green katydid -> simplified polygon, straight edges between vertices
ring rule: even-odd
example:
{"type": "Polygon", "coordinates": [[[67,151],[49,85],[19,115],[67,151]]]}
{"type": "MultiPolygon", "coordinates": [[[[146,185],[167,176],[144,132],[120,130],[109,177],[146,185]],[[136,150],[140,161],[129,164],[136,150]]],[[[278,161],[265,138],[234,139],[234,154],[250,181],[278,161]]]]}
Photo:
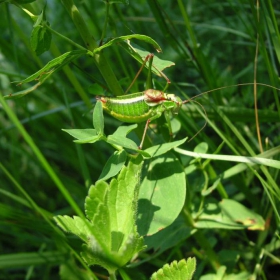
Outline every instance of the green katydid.
{"type": "MultiPolygon", "coordinates": [[[[177,115],[182,105],[190,101],[190,100],[182,101],[179,97],[172,94],[168,94],[162,91],[153,89],[148,89],[144,91],[113,98],[111,97],[102,97],[96,98],[102,102],[102,106],[105,111],[115,118],[121,121],[131,123],[140,123],[146,121],[145,127],[141,142],[138,149],[142,148],[149,123],[164,114],[166,119],[170,135],[172,135],[172,130],[170,120],[170,113],[177,115]]],[[[150,63],[151,66],[153,55],[151,54],[146,57],[146,58],[143,64],[129,88],[131,87],[137,77],[144,66],[147,60],[151,58],[150,63]]],[[[169,82],[166,76],[164,76],[167,80],[168,84],[169,82]]]]}
{"type": "MultiPolygon", "coordinates": [[[[204,92],[197,95],[187,100],[182,101],[179,97],[172,94],[168,94],[163,91],[152,89],[148,89],[142,92],[124,95],[120,97],[110,98],[112,97],[102,97],[96,98],[102,102],[102,106],[105,111],[115,118],[124,122],[133,123],[140,123],[146,121],[146,123],[139,149],[142,148],[147,130],[150,122],[158,118],[164,113],[170,134],[172,137],[172,130],[170,120],[170,114],[178,114],[179,111],[182,105],[185,104],[193,99],[205,94],[221,89],[239,86],[252,85],[260,85],[279,90],[279,89],[272,86],[260,83],[243,83],[241,84],[226,86],[204,92]]],[[[146,57],[143,64],[128,89],[130,88],[145,65],[145,64],[150,58],[150,65],[149,69],[151,69],[153,55],[151,54],[146,57]]],[[[159,71],[169,84],[170,82],[167,77],[160,71],[159,71]]],[[[193,101],[200,105],[207,116],[205,109],[200,103],[193,101]]],[[[196,135],[205,127],[206,123],[205,124],[196,135]]]]}
{"type": "Polygon", "coordinates": [[[121,121],[131,123],[140,123],[146,121],[145,127],[141,142],[138,149],[142,148],[145,137],[149,123],[154,120],[160,117],[164,113],[169,129],[170,135],[172,135],[171,125],[170,120],[170,113],[178,114],[179,110],[183,104],[190,100],[183,101],[178,97],[173,94],[168,94],[158,90],[149,89],[142,92],[131,94],[126,95],[119,97],[114,98],[106,97],[100,97],[99,99],[102,103],[103,109],[115,118],[121,121]]]}

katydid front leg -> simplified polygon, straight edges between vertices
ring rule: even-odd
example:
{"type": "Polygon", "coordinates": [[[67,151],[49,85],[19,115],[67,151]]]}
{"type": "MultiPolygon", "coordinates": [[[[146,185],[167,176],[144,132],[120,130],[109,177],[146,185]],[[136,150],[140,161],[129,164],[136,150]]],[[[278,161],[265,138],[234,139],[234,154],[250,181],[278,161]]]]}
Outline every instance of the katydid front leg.
{"type": "MultiPolygon", "coordinates": [[[[152,121],[158,118],[162,115],[162,112],[160,110],[155,116],[147,120],[145,126],[141,142],[138,148],[141,149],[142,149],[144,142],[145,137],[147,132],[148,127],[151,121],[152,121]]],[[[170,120],[171,115],[170,117],[170,111],[164,111],[165,118],[167,122],[170,138],[171,140],[173,135],[172,131],[172,128],[170,120]]]]}
{"type": "Polygon", "coordinates": [[[141,150],[143,146],[144,141],[147,131],[149,125],[151,121],[152,121],[160,117],[163,114],[160,112],[156,112],[158,113],[146,121],[146,123],[143,134],[140,145],[137,147],[141,150]]]}

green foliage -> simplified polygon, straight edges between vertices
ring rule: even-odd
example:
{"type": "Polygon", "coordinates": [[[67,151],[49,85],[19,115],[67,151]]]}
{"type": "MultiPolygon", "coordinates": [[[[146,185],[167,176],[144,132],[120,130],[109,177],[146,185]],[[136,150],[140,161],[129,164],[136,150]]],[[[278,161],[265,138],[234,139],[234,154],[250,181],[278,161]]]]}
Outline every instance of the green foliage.
{"type": "Polygon", "coordinates": [[[33,29],[31,35],[30,43],[32,50],[37,54],[35,55],[40,55],[45,52],[49,50],[52,38],[52,34],[50,30],[48,30],[46,26],[49,25],[47,21],[46,20],[45,12],[46,8],[46,6],[45,6],[42,12],[38,17],[36,22],[33,27],[33,29]]]}
{"type": "Polygon", "coordinates": [[[143,238],[137,233],[136,224],[136,209],[139,187],[140,175],[142,164],[141,157],[129,161],[128,167],[123,167],[117,179],[113,179],[109,185],[103,181],[99,181],[95,186],[91,186],[85,203],[86,221],[76,216],[72,218],[66,216],[59,216],[55,217],[55,221],[64,231],[73,233],[82,239],[85,244],[83,244],[81,255],[88,265],[92,265],[97,264],[107,269],[110,274],[114,273],[119,268],[125,265],[135,254],[144,249],[143,242],[143,238]]]}
{"type": "Polygon", "coordinates": [[[1,199],[0,203],[1,239],[0,273],[3,279],[119,279],[271,279],[276,278],[279,264],[279,168],[279,123],[280,113],[278,68],[280,60],[279,3],[268,1],[251,2],[239,1],[114,1],[47,1],[18,0],[14,1],[0,1],[1,26],[0,93],[0,157],[1,199]],[[174,135],[170,137],[164,117],[150,123],[143,149],[138,150],[145,124],[124,124],[103,113],[101,102],[90,96],[120,96],[129,88],[128,93],[141,92],[149,86],[190,101],[183,105],[178,115],[170,118],[174,135]],[[149,53],[157,51],[152,64],[147,63],[130,89],[136,73],[149,53]],[[197,104],[191,98],[204,91],[197,104]],[[171,81],[167,89],[166,81],[171,81]]]}
{"type": "Polygon", "coordinates": [[[178,261],[180,262],[174,261],[169,265],[164,265],[162,269],[158,270],[157,272],[152,275],[151,280],[191,280],[193,275],[195,271],[196,262],[194,258],[190,258],[186,261],[184,260],[178,261]]]}

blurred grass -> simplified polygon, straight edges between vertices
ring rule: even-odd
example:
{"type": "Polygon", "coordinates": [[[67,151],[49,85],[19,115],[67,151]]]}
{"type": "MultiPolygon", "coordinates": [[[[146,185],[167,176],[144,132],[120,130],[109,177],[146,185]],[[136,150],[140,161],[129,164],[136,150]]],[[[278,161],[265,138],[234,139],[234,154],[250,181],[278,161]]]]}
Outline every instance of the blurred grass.
{"type": "MultiPolygon", "coordinates": [[[[47,222],[41,220],[42,212],[28,207],[21,190],[25,191],[41,210],[49,215],[63,214],[72,215],[71,201],[83,210],[83,203],[89,185],[97,180],[106,161],[113,150],[102,142],[91,145],[76,146],[62,128],[92,128],[92,117],[86,105],[81,102],[81,95],[86,96],[87,102],[93,97],[88,94],[90,86],[97,80],[106,84],[92,59],[84,56],[55,75],[35,91],[20,99],[7,101],[8,106],[20,121],[24,120],[23,127],[35,147],[26,141],[26,137],[18,124],[5,113],[2,106],[0,113],[0,158],[2,167],[0,173],[2,194],[0,202],[1,208],[1,253],[8,254],[23,252],[35,252],[41,248],[45,252],[59,250],[59,239],[47,222]],[[36,156],[35,145],[46,160],[48,168],[36,156]],[[54,177],[58,178],[63,187],[55,188],[54,177]],[[66,202],[64,190],[71,194],[66,202]],[[12,180],[16,181],[22,188],[17,187],[12,180]],[[3,171],[9,171],[11,178],[3,171]]],[[[175,66],[164,71],[172,82],[167,91],[183,97],[190,97],[202,92],[224,86],[252,82],[264,83],[279,88],[279,70],[280,48],[279,26],[280,2],[260,1],[258,10],[255,1],[159,1],[150,0],[133,2],[128,5],[112,5],[106,37],[115,37],[133,33],[149,35],[161,45],[163,53],[158,57],[175,62],[175,66]]],[[[242,254],[238,267],[244,267],[256,277],[262,268],[267,279],[276,279],[272,269],[280,267],[276,249],[280,250],[277,241],[279,226],[279,171],[272,168],[260,167],[248,168],[236,171],[237,176],[224,180],[222,184],[228,195],[263,216],[267,222],[267,229],[262,232],[205,231],[205,235],[216,244],[215,250],[238,249],[242,254]]],[[[209,144],[209,153],[214,153],[221,146],[218,154],[252,156],[260,153],[255,116],[253,86],[237,86],[210,93],[197,100],[205,107],[209,121],[207,127],[182,148],[192,151],[198,143],[205,142],[209,144]]],[[[25,89],[13,83],[27,77],[37,71],[50,60],[65,52],[72,50],[73,46],[54,34],[51,50],[38,57],[31,50],[29,40],[33,23],[25,13],[14,5],[2,4],[0,10],[2,17],[0,21],[1,36],[0,41],[0,94],[7,95],[25,89]]],[[[280,145],[279,115],[279,91],[259,85],[256,92],[259,117],[259,126],[264,151],[280,145]]],[[[124,90],[127,88],[140,66],[120,48],[112,47],[104,51],[112,69],[124,90]]],[[[79,44],[85,46],[72,21],[61,3],[57,1],[48,1],[47,6],[47,19],[53,29],[79,44]]],[[[100,39],[104,22],[105,6],[101,1],[77,1],[77,6],[95,40],[100,39]]],[[[194,135],[205,122],[195,104],[186,104],[179,116],[182,128],[175,139],[194,135]]],[[[148,276],[173,255],[190,254],[194,244],[188,239],[184,245],[166,253],[149,263],[142,273],[148,276]]],[[[213,180],[220,172],[225,174],[239,164],[212,161],[204,169],[213,180]]],[[[58,279],[58,272],[51,261],[35,267],[34,275],[46,275],[45,279],[58,279]]],[[[22,279],[29,273],[26,268],[11,260],[9,270],[5,270],[3,275],[9,275],[10,279],[22,279]]],[[[120,123],[106,116],[106,134],[115,129],[120,123]]],[[[42,12],[43,0],[25,6],[36,14],[42,12]]],[[[144,70],[137,82],[138,90],[143,90],[146,77],[144,70]]],[[[201,267],[197,270],[204,274],[210,270],[201,258],[201,267]]],[[[136,42],[151,52],[155,52],[150,46],[136,42]]],[[[190,188],[194,187],[191,178],[188,178],[190,188]]],[[[157,79],[157,84],[165,85],[163,80],[157,79]]],[[[35,265],[32,254],[29,265],[35,265]]],[[[80,243],[75,239],[77,251],[80,243]]],[[[9,267],[2,264],[0,259],[0,268],[9,267]]],[[[96,267],[94,272],[101,272],[96,267]]],[[[214,192],[213,197],[220,196],[214,192]]]]}

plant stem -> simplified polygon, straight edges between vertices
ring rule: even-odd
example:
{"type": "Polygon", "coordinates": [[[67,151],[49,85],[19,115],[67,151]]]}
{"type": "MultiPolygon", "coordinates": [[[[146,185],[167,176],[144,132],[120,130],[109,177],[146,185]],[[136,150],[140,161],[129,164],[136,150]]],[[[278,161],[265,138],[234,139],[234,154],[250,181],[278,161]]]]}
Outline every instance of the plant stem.
{"type": "Polygon", "coordinates": [[[110,3],[108,1],[104,1],[104,2],[106,6],[106,13],[105,17],[104,26],[102,31],[101,40],[100,38],[101,45],[106,35],[107,26],[108,22],[109,15],[110,3]]]}
{"type": "MultiPolygon", "coordinates": [[[[73,21],[85,44],[87,48],[91,51],[98,47],[93,37],[89,31],[79,11],[75,5],[74,6],[73,0],[61,0],[66,9],[73,21]]],[[[111,91],[114,95],[118,96],[123,94],[123,91],[116,78],[116,77],[107,61],[105,55],[101,52],[93,55],[94,61],[111,91]]]]}

